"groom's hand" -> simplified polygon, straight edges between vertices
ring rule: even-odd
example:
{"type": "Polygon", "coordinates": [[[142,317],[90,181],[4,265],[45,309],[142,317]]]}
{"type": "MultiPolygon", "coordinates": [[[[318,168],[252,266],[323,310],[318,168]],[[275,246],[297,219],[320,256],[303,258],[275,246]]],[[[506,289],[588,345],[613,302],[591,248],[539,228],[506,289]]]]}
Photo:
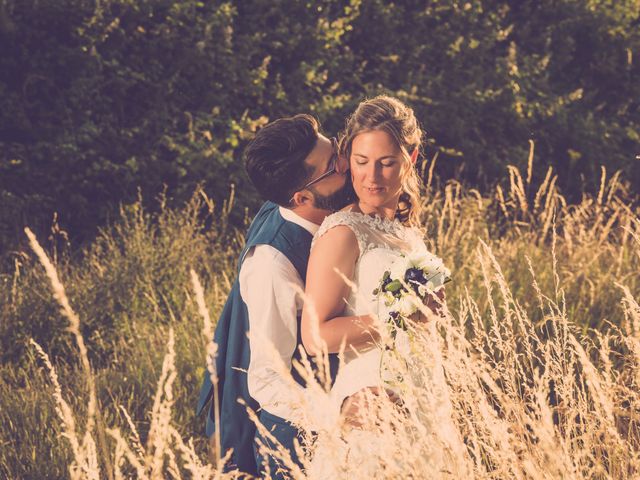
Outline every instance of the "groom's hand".
{"type": "Polygon", "coordinates": [[[373,410],[373,405],[369,402],[373,398],[389,401],[393,404],[399,406],[403,406],[403,402],[399,395],[393,390],[376,386],[367,387],[344,399],[341,409],[346,424],[352,427],[361,428],[369,421],[376,421],[368,417],[376,410],[373,410]]]}
{"type": "Polygon", "coordinates": [[[432,310],[435,315],[440,315],[442,312],[446,297],[444,288],[441,288],[436,292],[428,294],[425,300],[425,304],[428,308],[432,310]]]}
{"type": "MultiPolygon", "coordinates": [[[[436,315],[441,315],[442,313],[446,297],[444,288],[440,288],[438,291],[431,293],[427,294],[424,300],[424,305],[429,309],[436,315]]],[[[429,320],[420,310],[409,318],[419,323],[425,323],[429,320]]]]}

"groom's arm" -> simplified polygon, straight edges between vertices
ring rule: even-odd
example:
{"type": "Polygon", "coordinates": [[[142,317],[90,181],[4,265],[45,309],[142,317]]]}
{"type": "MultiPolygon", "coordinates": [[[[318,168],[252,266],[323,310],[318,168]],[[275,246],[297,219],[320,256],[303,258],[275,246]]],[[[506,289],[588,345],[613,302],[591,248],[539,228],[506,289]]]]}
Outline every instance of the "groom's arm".
{"type": "Polygon", "coordinates": [[[268,245],[257,245],[244,259],[239,276],[241,297],[247,306],[249,317],[249,336],[251,355],[248,371],[248,385],[251,396],[267,411],[283,418],[290,419],[294,416],[290,403],[296,403],[297,390],[302,390],[294,381],[283,376],[277,363],[281,363],[288,372],[291,367],[291,360],[297,344],[297,314],[301,306],[301,300],[296,291],[295,285],[302,291],[303,283],[293,265],[280,251],[268,245]]]}

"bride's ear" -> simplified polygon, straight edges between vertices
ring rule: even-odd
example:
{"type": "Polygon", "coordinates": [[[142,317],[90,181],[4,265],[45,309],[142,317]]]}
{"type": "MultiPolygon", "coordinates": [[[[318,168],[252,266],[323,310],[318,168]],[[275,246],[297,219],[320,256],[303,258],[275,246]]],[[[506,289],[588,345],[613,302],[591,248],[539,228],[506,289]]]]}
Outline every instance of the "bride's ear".
{"type": "Polygon", "coordinates": [[[419,151],[418,147],[416,147],[411,154],[410,158],[411,162],[411,164],[415,166],[418,158],[419,152],[419,151]]]}

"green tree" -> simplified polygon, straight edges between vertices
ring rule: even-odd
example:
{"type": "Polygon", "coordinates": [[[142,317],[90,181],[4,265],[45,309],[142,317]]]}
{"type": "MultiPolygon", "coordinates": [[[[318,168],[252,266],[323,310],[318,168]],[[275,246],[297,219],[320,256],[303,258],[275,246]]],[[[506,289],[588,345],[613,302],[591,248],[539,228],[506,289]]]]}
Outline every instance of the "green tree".
{"type": "MultiPolygon", "coordinates": [[[[185,201],[199,182],[218,203],[229,195],[229,184],[234,182],[241,206],[255,207],[258,201],[243,173],[241,151],[255,130],[270,120],[299,112],[314,113],[331,135],[343,128],[345,118],[364,97],[384,92],[396,95],[413,106],[427,133],[426,156],[441,153],[437,171],[443,179],[454,178],[482,188],[497,182],[505,173],[505,164],[525,165],[530,137],[536,140],[537,175],[544,175],[549,164],[557,169],[564,195],[577,200],[584,188],[597,188],[600,164],[611,170],[623,169],[632,186],[640,185],[640,154],[639,9],[637,1],[576,0],[442,0],[393,2],[349,0],[249,0],[241,2],[178,0],[109,0],[96,3],[85,0],[35,1],[1,0],[0,15],[0,251],[15,243],[26,223],[42,233],[58,211],[60,224],[78,241],[93,238],[96,227],[108,221],[120,202],[131,203],[140,190],[149,202],[166,187],[169,198],[185,201]]],[[[241,222],[242,207],[232,221],[241,222]]]]}

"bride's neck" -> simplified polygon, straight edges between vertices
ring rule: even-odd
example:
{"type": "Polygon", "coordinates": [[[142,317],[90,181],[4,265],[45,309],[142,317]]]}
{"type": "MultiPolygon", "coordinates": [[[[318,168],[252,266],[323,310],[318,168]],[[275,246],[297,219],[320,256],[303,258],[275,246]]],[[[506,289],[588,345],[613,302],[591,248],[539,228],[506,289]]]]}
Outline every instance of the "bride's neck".
{"type": "Polygon", "coordinates": [[[360,202],[356,202],[354,205],[355,210],[367,215],[373,216],[377,216],[383,218],[390,219],[394,219],[396,214],[397,208],[397,201],[395,206],[388,205],[377,207],[373,207],[369,205],[364,204],[360,202]]]}

